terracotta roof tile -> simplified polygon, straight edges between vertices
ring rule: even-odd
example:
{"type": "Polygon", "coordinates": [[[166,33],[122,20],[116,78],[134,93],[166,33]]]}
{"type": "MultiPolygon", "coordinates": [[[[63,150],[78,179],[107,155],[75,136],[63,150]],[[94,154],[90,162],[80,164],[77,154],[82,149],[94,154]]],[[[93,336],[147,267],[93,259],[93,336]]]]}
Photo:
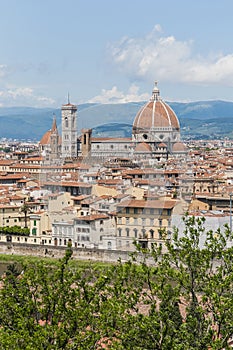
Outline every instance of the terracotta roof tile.
{"type": "Polygon", "coordinates": [[[151,146],[148,144],[144,142],[143,142],[141,144],[140,142],[137,146],[136,145],[135,152],[144,152],[148,153],[149,151],[149,153],[152,152],[151,146]]]}
{"type": "Polygon", "coordinates": [[[128,201],[124,201],[118,204],[117,207],[126,207],[145,208],[170,209],[174,208],[177,202],[178,201],[166,200],[147,200],[149,201],[143,200],[130,200],[128,201]]]}
{"type": "Polygon", "coordinates": [[[46,145],[50,144],[51,130],[48,130],[42,137],[39,143],[41,145],[46,145]]]}

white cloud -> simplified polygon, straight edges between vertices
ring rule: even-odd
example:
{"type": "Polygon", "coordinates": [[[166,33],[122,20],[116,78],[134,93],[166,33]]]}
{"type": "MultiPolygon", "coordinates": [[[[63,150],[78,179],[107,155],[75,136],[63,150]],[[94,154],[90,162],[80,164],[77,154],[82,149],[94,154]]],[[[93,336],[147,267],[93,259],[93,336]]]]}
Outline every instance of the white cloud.
{"type": "Polygon", "coordinates": [[[160,25],[158,24],[157,23],[154,27],[154,31],[161,32],[162,32],[162,29],[160,25]]]}
{"type": "Polygon", "coordinates": [[[47,97],[40,97],[42,96],[38,97],[37,98],[38,101],[43,103],[44,104],[49,105],[53,105],[55,102],[55,100],[51,98],[47,97]]]}
{"type": "Polygon", "coordinates": [[[155,79],[160,81],[188,83],[215,84],[219,83],[224,84],[229,86],[233,85],[233,54],[224,55],[220,54],[210,55],[207,58],[200,55],[194,54],[192,41],[182,41],[178,40],[173,36],[164,36],[160,25],[156,25],[151,32],[144,37],[138,38],[132,38],[124,37],[118,42],[109,47],[109,52],[112,62],[132,81],[142,80],[150,82],[155,79]]]}
{"type": "Polygon", "coordinates": [[[28,87],[19,87],[21,88],[10,89],[6,91],[6,94],[14,99],[16,99],[20,97],[33,97],[33,89],[28,87]]]}
{"type": "Polygon", "coordinates": [[[49,107],[55,104],[55,100],[51,98],[39,95],[33,88],[29,87],[7,87],[9,88],[5,88],[0,91],[0,106],[23,106],[44,107],[49,107]]]}
{"type": "Polygon", "coordinates": [[[54,106],[56,102],[53,98],[44,95],[42,90],[48,86],[17,86],[18,76],[23,75],[24,82],[27,80],[26,73],[33,70],[41,75],[42,74],[49,75],[49,66],[46,62],[42,62],[37,65],[30,63],[22,63],[12,64],[11,66],[4,64],[0,64],[0,106],[22,106],[43,107],[47,107],[54,106]],[[8,79],[5,79],[7,75],[8,79]],[[12,80],[14,82],[12,85],[12,80]]]}
{"type": "Polygon", "coordinates": [[[94,97],[87,102],[91,103],[121,103],[134,102],[145,101],[149,99],[150,95],[146,93],[139,94],[139,88],[136,84],[132,84],[129,89],[127,93],[125,93],[121,91],[115,86],[113,86],[111,90],[102,89],[101,94],[97,96],[94,97]]]}

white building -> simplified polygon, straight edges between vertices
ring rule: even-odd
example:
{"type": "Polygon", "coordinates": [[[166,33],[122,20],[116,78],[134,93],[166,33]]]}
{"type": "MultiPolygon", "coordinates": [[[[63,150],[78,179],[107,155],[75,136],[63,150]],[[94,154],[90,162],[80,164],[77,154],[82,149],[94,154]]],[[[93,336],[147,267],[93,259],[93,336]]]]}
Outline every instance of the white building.
{"type": "MultiPolygon", "coordinates": [[[[106,241],[106,237],[111,237],[115,235],[115,227],[113,219],[109,216],[105,214],[101,214],[97,213],[97,214],[88,215],[77,217],[72,220],[68,221],[57,221],[53,222],[52,227],[52,238],[55,246],[66,246],[69,242],[73,247],[80,248],[105,248],[105,243],[103,243],[103,237],[106,241]]],[[[115,249],[115,245],[111,243],[108,249],[115,249]]]]}

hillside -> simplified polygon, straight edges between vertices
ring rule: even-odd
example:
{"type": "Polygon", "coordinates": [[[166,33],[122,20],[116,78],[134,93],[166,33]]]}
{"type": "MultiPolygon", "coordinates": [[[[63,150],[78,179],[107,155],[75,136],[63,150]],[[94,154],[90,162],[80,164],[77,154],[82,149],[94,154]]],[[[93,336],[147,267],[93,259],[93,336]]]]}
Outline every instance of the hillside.
{"type": "MultiPolygon", "coordinates": [[[[179,118],[181,127],[181,133],[183,138],[194,138],[198,139],[203,138],[210,139],[228,137],[233,139],[233,102],[219,101],[200,101],[188,103],[168,102],[179,118]]],[[[131,129],[134,118],[140,108],[145,103],[141,102],[139,103],[111,104],[82,104],[78,106],[78,133],[83,128],[93,128],[93,136],[121,136],[126,137],[131,135],[131,129]]],[[[60,109],[44,108],[15,107],[13,108],[0,108],[0,138],[24,139],[39,140],[46,131],[51,128],[54,112],[57,118],[58,127],[60,128],[61,113],[60,109]]]]}

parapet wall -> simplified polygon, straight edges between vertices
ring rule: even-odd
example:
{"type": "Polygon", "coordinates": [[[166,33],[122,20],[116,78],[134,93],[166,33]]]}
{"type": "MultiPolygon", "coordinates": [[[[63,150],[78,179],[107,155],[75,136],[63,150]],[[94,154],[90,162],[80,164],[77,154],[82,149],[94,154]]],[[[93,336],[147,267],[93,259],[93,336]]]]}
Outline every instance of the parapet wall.
{"type": "MultiPolygon", "coordinates": [[[[29,256],[57,258],[62,258],[65,253],[66,247],[54,247],[43,245],[36,245],[1,242],[0,245],[0,254],[15,255],[29,256]]],[[[128,261],[130,257],[129,252],[126,252],[114,250],[98,250],[92,249],[72,248],[73,252],[73,259],[82,260],[86,260],[106,262],[110,263],[115,262],[119,259],[123,262],[128,261]]]]}

